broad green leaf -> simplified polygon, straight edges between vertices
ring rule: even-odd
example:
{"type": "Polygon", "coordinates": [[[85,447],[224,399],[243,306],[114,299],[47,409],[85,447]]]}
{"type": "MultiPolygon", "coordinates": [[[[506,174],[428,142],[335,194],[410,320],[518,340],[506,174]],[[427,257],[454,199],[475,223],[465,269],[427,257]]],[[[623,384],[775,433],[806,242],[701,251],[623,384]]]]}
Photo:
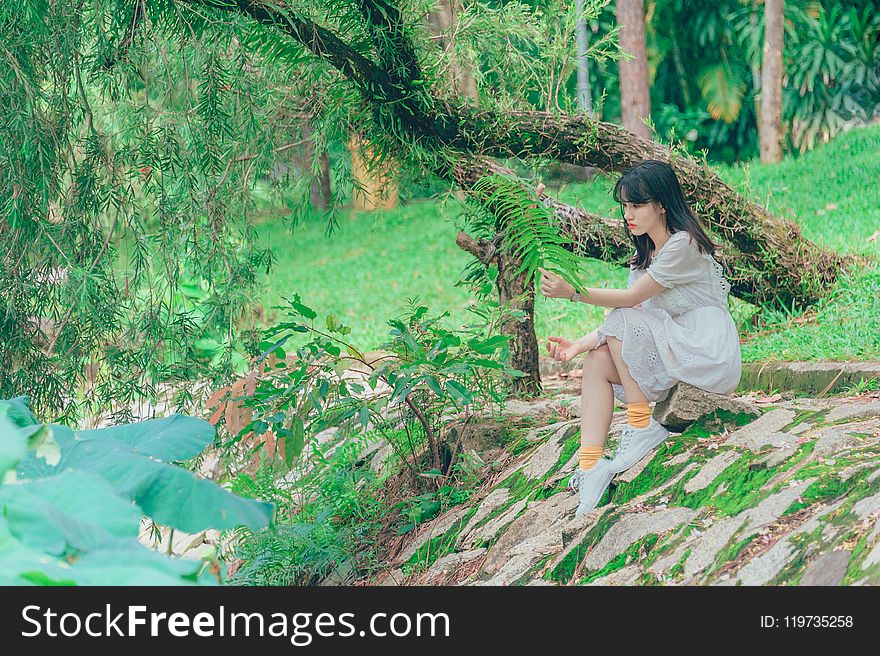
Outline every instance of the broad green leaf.
{"type": "Polygon", "coordinates": [[[445,382],[447,390],[455,401],[463,405],[471,404],[472,400],[472,393],[455,380],[449,380],[445,382]]]}
{"type": "Polygon", "coordinates": [[[303,448],[305,435],[303,422],[300,417],[294,417],[292,425],[292,434],[286,439],[284,456],[287,466],[291,467],[296,459],[301,453],[303,448]]]}
{"type": "Polygon", "coordinates": [[[141,515],[140,510],[129,500],[121,498],[106,481],[96,475],[75,471],[66,471],[55,477],[0,488],[0,503],[13,535],[25,545],[55,555],[62,555],[69,546],[81,551],[93,549],[113,537],[137,536],[141,515]]]}
{"type": "Polygon", "coordinates": [[[709,112],[714,119],[720,119],[728,123],[735,121],[739,115],[747,85],[738,70],[722,62],[705,67],[700,74],[698,80],[702,95],[706,102],[709,112]]]}
{"type": "Polygon", "coordinates": [[[301,303],[294,301],[290,301],[290,305],[294,308],[296,312],[307,319],[312,320],[317,317],[317,313],[312,309],[306,306],[301,303]]]}
{"type": "Polygon", "coordinates": [[[68,564],[47,554],[39,552],[26,546],[17,540],[12,534],[5,519],[0,514],[0,585],[23,585],[27,584],[52,585],[73,585],[74,581],[68,564]]]}
{"type": "Polygon", "coordinates": [[[94,473],[107,480],[119,494],[134,501],[143,512],[159,523],[191,533],[210,528],[225,529],[243,525],[256,529],[266,527],[272,518],[273,508],[271,504],[238,498],[212,482],[197,478],[190,472],[135,451],[126,442],[95,435],[103,431],[86,431],[77,435],[53,425],[52,429],[61,452],[61,462],[53,469],[28,456],[19,464],[18,471],[32,477],[36,473],[49,476],[69,469],[94,473]],[[81,439],[79,435],[90,434],[93,439],[81,439]]]}
{"type": "Polygon", "coordinates": [[[440,384],[437,379],[433,376],[427,375],[424,379],[429,389],[437,395],[437,396],[442,398],[444,395],[440,384]]]}
{"type": "Polygon", "coordinates": [[[154,457],[165,462],[183,461],[194,457],[200,453],[213,441],[215,430],[211,424],[201,419],[175,414],[165,418],[149,420],[131,424],[77,432],[77,436],[82,439],[104,439],[108,438],[129,444],[135,452],[154,457]]]}
{"type": "Polygon", "coordinates": [[[177,558],[169,558],[157,552],[145,548],[134,538],[126,540],[118,540],[102,548],[91,551],[75,563],[71,569],[78,583],[91,586],[104,585],[149,585],[176,585],[199,582],[203,584],[218,583],[207,574],[197,575],[205,565],[200,561],[177,558]]]}

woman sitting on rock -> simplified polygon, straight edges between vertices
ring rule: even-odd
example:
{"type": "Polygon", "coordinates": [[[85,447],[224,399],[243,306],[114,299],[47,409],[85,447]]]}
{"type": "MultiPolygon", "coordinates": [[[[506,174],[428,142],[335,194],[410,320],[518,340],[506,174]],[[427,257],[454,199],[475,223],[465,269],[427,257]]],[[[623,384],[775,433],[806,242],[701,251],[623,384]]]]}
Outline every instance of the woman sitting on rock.
{"type": "Polygon", "coordinates": [[[636,251],[630,262],[628,289],[588,289],[583,295],[558,276],[541,269],[543,295],[613,308],[599,329],[575,341],[552,335],[546,345],[552,358],[565,362],[586,351],[583,369],[579,467],[568,484],[581,493],[577,516],[594,509],[614,475],[631,467],[666,439],[668,431],[652,418],[649,403],[665,399],[671,388],[681,381],[714,393],[727,394],[737,387],[741,373],[740,341],[726,302],[730,287],[714,257],[715,248],[684,198],[677,177],[668,163],[648,160],[625,171],[614,188],[614,198],[620,205],[636,251]],[[613,395],[626,404],[628,422],[621,434],[618,450],[612,460],[601,458],[613,413],[613,395]]]}

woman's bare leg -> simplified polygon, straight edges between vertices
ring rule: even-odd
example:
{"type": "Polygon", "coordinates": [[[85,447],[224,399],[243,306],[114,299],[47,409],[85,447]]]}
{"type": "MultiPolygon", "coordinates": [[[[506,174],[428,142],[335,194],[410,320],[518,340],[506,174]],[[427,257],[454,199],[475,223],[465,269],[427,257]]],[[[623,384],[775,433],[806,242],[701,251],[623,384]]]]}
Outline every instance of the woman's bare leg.
{"type": "Polygon", "coordinates": [[[607,344],[598,348],[588,352],[584,360],[582,384],[581,407],[581,446],[604,446],[612,420],[614,399],[611,383],[621,383],[607,344]]]}
{"type": "Polygon", "coordinates": [[[628,368],[621,355],[622,341],[615,337],[607,336],[607,343],[618,375],[625,392],[626,398],[628,404],[639,403],[648,403],[648,399],[631,376],[628,368]]]}

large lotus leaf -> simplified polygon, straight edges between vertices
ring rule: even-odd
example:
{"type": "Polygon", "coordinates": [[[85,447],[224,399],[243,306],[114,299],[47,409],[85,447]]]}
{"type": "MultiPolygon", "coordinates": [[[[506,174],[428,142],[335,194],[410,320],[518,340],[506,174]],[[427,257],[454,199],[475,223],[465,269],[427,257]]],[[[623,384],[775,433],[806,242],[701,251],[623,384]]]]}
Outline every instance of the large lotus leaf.
{"type": "Polygon", "coordinates": [[[30,548],[18,541],[10,532],[6,521],[0,515],[0,586],[35,584],[42,585],[74,585],[73,574],[68,564],[53,557],[30,548]]]}
{"type": "Polygon", "coordinates": [[[0,416],[5,417],[11,421],[16,427],[24,427],[40,423],[31,411],[28,405],[28,399],[25,395],[7,400],[0,400],[0,416]]]}
{"type": "Polygon", "coordinates": [[[25,455],[27,442],[25,437],[21,435],[18,427],[11,421],[7,417],[0,415],[0,481],[2,481],[6,472],[14,467],[22,458],[25,455]]]}
{"type": "Polygon", "coordinates": [[[137,536],[142,513],[130,500],[121,498],[107,481],[95,474],[67,469],[58,476],[16,485],[8,485],[0,489],[0,506],[3,510],[13,535],[27,546],[56,555],[63,555],[70,547],[82,551],[91,550],[115,537],[137,536]]]}
{"type": "Polygon", "coordinates": [[[84,440],[97,439],[114,439],[130,445],[134,451],[166,462],[181,461],[193,458],[204,450],[213,441],[215,430],[211,424],[201,419],[175,414],[168,417],[130,424],[92,430],[77,431],[77,437],[84,440]]]}
{"type": "MultiPolygon", "coordinates": [[[[60,448],[61,460],[52,474],[68,470],[92,472],[107,480],[118,493],[134,501],[143,511],[157,522],[192,534],[208,528],[227,529],[244,524],[254,530],[266,527],[271,520],[273,512],[272,504],[237,497],[211,481],[197,478],[187,471],[132,451],[128,444],[114,439],[98,438],[86,440],[58,431],[54,437],[60,448]]],[[[39,463],[28,462],[28,467],[36,468],[39,463]]]]}
{"type": "Polygon", "coordinates": [[[79,585],[175,585],[200,583],[204,584],[217,583],[216,579],[206,572],[199,576],[199,572],[204,566],[203,562],[178,558],[171,558],[146,548],[136,540],[117,540],[101,548],[90,552],[74,563],[72,570],[79,585]]]}

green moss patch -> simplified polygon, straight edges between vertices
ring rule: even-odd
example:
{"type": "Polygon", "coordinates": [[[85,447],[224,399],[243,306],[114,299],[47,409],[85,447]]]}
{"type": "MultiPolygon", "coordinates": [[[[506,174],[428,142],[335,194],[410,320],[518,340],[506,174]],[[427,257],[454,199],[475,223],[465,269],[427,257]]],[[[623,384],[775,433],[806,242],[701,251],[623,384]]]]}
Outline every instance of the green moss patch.
{"type": "Polygon", "coordinates": [[[604,514],[599,520],[596,525],[591,528],[576,547],[569,552],[556,567],[546,572],[544,578],[551,581],[567,583],[571,580],[578,565],[586,556],[590,549],[597,544],[614,523],[620,518],[621,512],[612,511],[604,514]]]}

